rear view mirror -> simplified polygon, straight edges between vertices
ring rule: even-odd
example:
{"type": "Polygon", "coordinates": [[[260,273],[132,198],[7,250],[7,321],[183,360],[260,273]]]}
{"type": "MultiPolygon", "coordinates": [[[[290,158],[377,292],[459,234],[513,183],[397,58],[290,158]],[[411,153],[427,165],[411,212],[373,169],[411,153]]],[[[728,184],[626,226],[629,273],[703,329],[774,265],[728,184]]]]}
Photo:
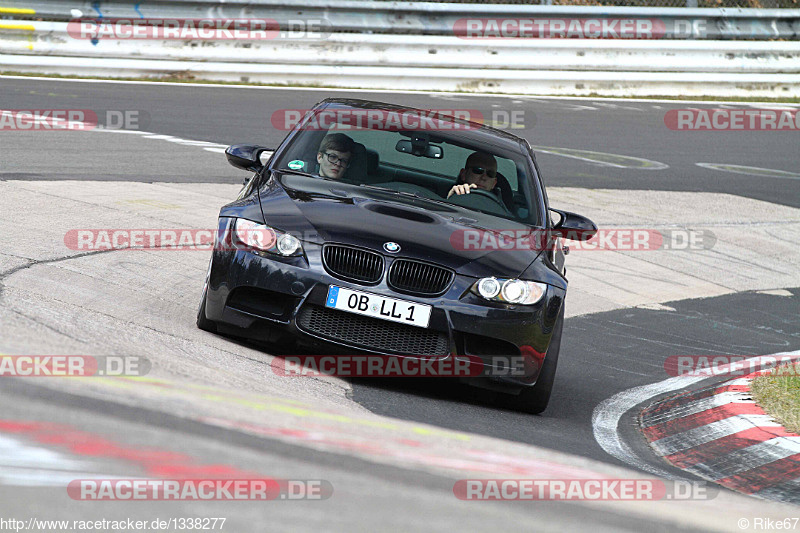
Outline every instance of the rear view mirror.
{"type": "Polygon", "coordinates": [[[407,153],[419,157],[423,157],[441,159],[443,156],[443,149],[439,146],[428,144],[418,144],[416,145],[409,140],[399,140],[396,145],[395,149],[399,152],[407,153]]]}
{"type": "Polygon", "coordinates": [[[597,226],[589,219],[580,215],[571,212],[554,209],[549,210],[559,215],[560,219],[553,225],[552,232],[562,238],[579,241],[587,241],[594,237],[597,232],[597,226]]]}

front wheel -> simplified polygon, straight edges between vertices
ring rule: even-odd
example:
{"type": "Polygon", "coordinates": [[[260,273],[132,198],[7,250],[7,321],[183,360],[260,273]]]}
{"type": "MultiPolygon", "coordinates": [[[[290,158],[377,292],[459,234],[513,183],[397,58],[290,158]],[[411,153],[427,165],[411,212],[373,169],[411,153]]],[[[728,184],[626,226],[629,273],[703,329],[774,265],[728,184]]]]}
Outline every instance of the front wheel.
{"type": "Polygon", "coordinates": [[[216,323],[210,320],[206,317],[206,303],[208,290],[208,286],[212,264],[210,260],[204,285],[201,300],[197,313],[196,324],[199,329],[210,332],[215,333],[217,332],[216,323]]]}
{"type": "Polygon", "coordinates": [[[197,327],[202,330],[214,333],[218,332],[217,331],[216,323],[210,320],[206,316],[206,309],[207,289],[204,289],[197,315],[196,322],[197,327]]]}
{"type": "Polygon", "coordinates": [[[516,410],[533,414],[539,414],[547,408],[554,383],[560,348],[563,325],[564,312],[563,307],[555,326],[543,365],[535,385],[523,388],[519,395],[513,397],[512,404],[516,410]]]}

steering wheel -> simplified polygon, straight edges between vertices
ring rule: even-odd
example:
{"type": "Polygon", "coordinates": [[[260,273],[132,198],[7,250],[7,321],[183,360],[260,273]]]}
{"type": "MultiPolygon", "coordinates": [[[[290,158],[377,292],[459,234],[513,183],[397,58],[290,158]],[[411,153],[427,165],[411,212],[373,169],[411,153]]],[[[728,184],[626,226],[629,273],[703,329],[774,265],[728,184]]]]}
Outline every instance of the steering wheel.
{"type": "Polygon", "coordinates": [[[472,188],[468,194],[459,195],[453,194],[448,201],[467,207],[486,210],[493,212],[497,212],[497,208],[499,208],[499,214],[511,215],[511,213],[499,197],[492,192],[476,188],[472,188]],[[486,199],[491,200],[492,204],[487,204],[486,199]],[[478,201],[469,201],[469,197],[478,201]],[[460,201],[452,202],[455,200],[462,200],[460,201]]]}

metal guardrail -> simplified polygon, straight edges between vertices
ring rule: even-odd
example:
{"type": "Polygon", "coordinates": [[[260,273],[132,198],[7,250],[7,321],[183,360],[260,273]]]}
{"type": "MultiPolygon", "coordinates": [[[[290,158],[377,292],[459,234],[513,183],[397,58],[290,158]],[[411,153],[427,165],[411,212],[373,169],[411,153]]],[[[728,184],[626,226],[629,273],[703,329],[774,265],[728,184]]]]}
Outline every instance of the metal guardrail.
{"type": "Polygon", "coordinates": [[[295,65],[368,66],[456,69],[605,71],[630,72],[685,72],[800,73],[800,41],[759,42],[745,41],[698,41],[608,40],[587,40],[565,39],[479,41],[440,36],[417,36],[413,40],[397,35],[331,34],[323,40],[308,39],[236,40],[205,41],[200,47],[196,41],[148,40],[101,40],[94,42],[73,38],[68,34],[67,23],[31,21],[19,21],[20,29],[0,34],[0,52],[11,54],[31,54],[57,56],[154,59],[163,60],[238,62],[289,66],[295,65]]]}
{"type": "Polygon", "coordinates": [[[800,96],[800,10],[763,10],[614,8],[399,2],[303,0],[301,5],[274,0],[163,0],[130,5],[117,0],[103,3],[71,2],[64,0],[2,0],[0,27],[0,71],[118,77],[169,76],[179,78],[378,89],[405,89],[540,94],[779,96],[800,96]],[[90,17],[140,19],[269,19],[279,21],[285,29],[295,22],[326,21],[331,31],[316,39],[279,37],[271,40],[208,40],[185,38],[174,40],[77,39],[67,31],[68,20],[90,17]],[[656,39],[464,39],[452,33],[458,19],[527,18],[594,20],[601,18],[659,19],[663,33],[656,39]]]}
{"type": "Polygon", "coordinates": [[[190,61],[67,57],[61,56],[33,56],[0,54],[0,71],[107,77],[169,77],[180,80],[206,80],[235,81],[276,85],[299,85],[352,88],[430,91],[459,91],[483,93],[571,95],[640,96],[664,95],[682,97],[709,95],[725,97],[753,96],[758,97],[800,97],[800,74],[748,73],[639,72],[563,71],[414,68],[313,65],[294,65],[290,70],[281,65],[268,65],[252,63],[207,61],[190,61]]]}
{"type": "Polygon", "coordinates": [[[117,0],[102,2],[58,0],[3,0],[2,15],[4,9],[15,16],[53,21],[67,21],[78,17],[173,18],[257,18],[272,19],[285,23],[294,20],[325,20],[333,32],[378,33],[452,36],[457,21],[468,18],[522,18],[549,19],[566,18],[586,21],[601,18],[640,18],[657,19],[664,23],[664,38],[717,40],[721,39],[800,40],[800,9],[676,8],[517,5],[501,4],[463,4],[424,2],[380,2],[365,0],[304,0],[296,3],[278,0],[160,0],[137,3],[117,0]]]}
{"type": "MultiPolygon", "coordinates": [[[[784,8],[797,8],[797,0],[636,0],[637,6],[646,7],[696,8],[700,7],[723,8],[752,8],[761,9],[784,8]]],[[[492,0],[492,3],[501,4],[525,4],[571,6],[587,6],[587,0],[492,0]]],[[[623,6],[632,4],[631,0],[591,0],[591,6],[623,6]]],[[[425,0],[430,2],[469,4],[482,4],[485,0],[425,0]]]]}

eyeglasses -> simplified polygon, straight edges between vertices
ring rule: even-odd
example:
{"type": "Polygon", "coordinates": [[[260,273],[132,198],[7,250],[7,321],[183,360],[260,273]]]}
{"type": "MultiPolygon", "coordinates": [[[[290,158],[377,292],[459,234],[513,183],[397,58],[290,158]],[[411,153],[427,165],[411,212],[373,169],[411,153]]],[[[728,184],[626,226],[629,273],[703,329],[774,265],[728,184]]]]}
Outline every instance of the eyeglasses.
{"type": "Polygon", "coordinates": [[[484,173],[491,179],[496,178],[496,170],[488,169],[484,167],[476,166],[470,166],[469,168],[471,172],[477,175],[483,175],[484,173]]]}
{"type": "Polygon", "coordinates": [[[324,154],[329,162],[334,165],[338,165],[344,167],[342,168],[347,168],[351,160],[349,159],[340,158],[334,154],[326,152],[319,152],[324,154]]]}

